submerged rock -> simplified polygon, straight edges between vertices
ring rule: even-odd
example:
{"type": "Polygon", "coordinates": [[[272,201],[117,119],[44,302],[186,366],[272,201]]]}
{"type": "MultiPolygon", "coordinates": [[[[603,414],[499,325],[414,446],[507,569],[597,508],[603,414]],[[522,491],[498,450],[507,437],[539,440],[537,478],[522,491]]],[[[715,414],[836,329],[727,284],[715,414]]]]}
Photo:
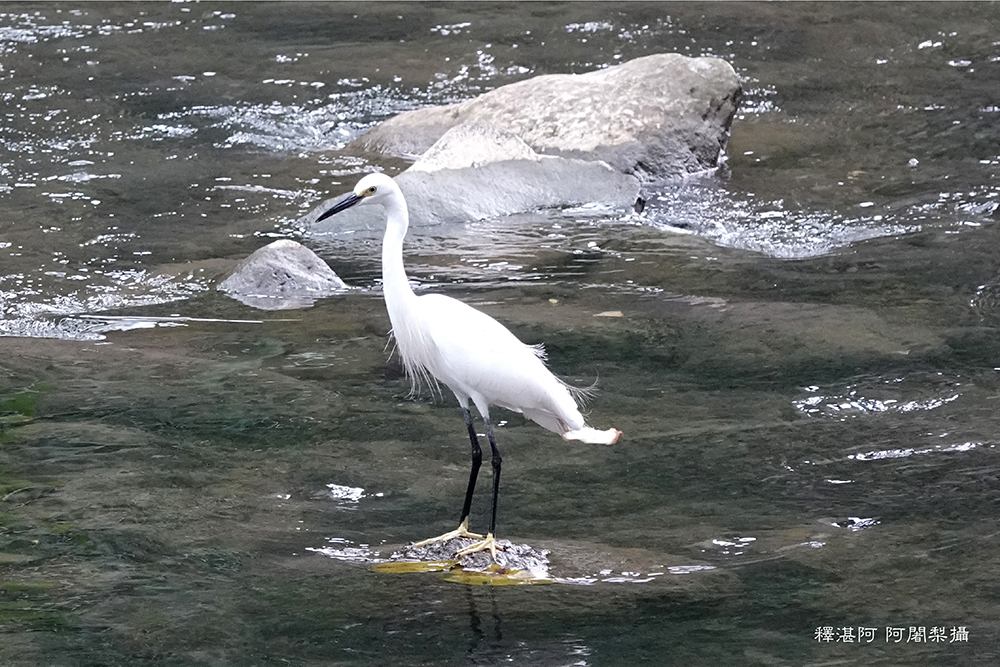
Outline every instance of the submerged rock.
{"type": "Polygon", "coordinates": [[[1000,321],[1000,274],[978,286],[976,293],[970,302],[971,306],[978,314],[983,321],[996,323],[1000,321]]]}
{"type": "Polygon", "coordinates": [[[539,153],[606,162],[617,171],[652,177],[675,176],[716,168],[724,154],[742,86],[732,66],[723,60],[709,57],[692,58],[676,54],[656,54],[585,74],[548,74],[504,86],[462,103],[410,111],[391,118],[349,144],[350,148],[408,157],[423,155],[451,128],[469,121],[484,121],[513,134],[539,153]]]}
{"type": "MultiPolygon", "coordinates": [[[[395,178],[407,201],[411,224],[422,225],[463,222],[503,216],[543,208],[595,204],[624,209],[633,206],[639,191],[639,182],[635,177],[615,171],[604,162],[540,155],[517,136],[487,123],[477,121],[462,124],[450,129],[413,165],[395,178]]],[[[326,229],[339,229],[381,224],[385,214],[379,207],[354,207],[329,219],[313,230],[322,233],[326,229]]],[[[302,220],[307,225],[336,200],[328,200],[302,220]]]]}
{"type": "Polygon", "coordinates": [[[217,289],[245,304],[263,310],[276,310],[309,307],[318,299],[343,291],[347,286],[326,263],[311,250],[292,240],[283,239],[274,242],[257,250],[240,263],[230,275],[217,285],[217,289]]]}

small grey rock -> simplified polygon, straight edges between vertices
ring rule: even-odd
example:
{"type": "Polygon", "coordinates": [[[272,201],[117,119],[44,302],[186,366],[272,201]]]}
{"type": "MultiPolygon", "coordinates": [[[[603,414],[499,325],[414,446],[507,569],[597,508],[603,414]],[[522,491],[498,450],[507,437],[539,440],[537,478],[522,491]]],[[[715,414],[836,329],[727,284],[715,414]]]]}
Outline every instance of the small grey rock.
{"type": "Polygon", "coordinates": [[[274,242],[257,250],[240,263],[232,273],[217,285],[217,289],[245,304],[263,310],[277,310],[310,307],[317,299],[341,292],[349,288],[324,261],[308,248],[292,240],[283,239],[274,242]]]}

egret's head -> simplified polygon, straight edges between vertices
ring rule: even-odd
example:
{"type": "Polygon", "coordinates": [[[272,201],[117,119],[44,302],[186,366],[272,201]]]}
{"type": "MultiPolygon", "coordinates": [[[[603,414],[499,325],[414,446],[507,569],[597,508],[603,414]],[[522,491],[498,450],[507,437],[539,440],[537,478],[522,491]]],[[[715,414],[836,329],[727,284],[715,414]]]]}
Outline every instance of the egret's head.
{"type": "Polygon", "coordinates": [[[363,203],[384,203],[386,198],[399,191],[398,186],[389,176],[381,173],[373,173],[365,176],[358,182],[352,192],[342,197],[329,209],[320,215],[316,221],[320,221],[355,205],[363,203]]]}

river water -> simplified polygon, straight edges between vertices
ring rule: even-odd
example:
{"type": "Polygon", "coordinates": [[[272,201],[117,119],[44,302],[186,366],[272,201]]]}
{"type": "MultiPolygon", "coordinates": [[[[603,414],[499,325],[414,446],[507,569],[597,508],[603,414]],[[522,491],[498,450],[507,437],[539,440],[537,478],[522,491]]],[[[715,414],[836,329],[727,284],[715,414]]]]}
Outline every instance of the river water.
{"type": "MultiPolygon", "coordinates": [[[[1000,13],[993,3],[598,4],[44,3],[0,8],[0,198],[0,663],[7,665],[978,665],[996,662],[1000,647],[997,412],[1000,405],[1000,181],[1000,13]],[[724,173],[644,186],[650,206],[641,214],[582,208],[411,230],[405,259],[415,282],[478,305],[548,352],[551,368],[574,385],[598,384],[588,409],[590,423],[626,433],[613,448],[566,443],[516,415],[497,413],[504,460],[500,536],[549,550],[555,584],[477,588],[434,574],[383,574],[370,569],[397,546],[454,527],[467,473],[467,441],[451,401],[407,397],[408,383],[386,349],[387,322],[379,290],[378,229],[314,234],[297,221],[322,200],[348,190],[364,171],[405,169],[401,161],[348,155],[340,149],[372,124],[404,110],[462,100],[503,84],[543,73],[588,71],[654,52],[723,56],[745,85],[724,173]],[[316,250],[354,289],[301,310],[259,312],[214,291],[215,279],[239,259],[275,238],[294,238],[316,250]]],[[[487,493],[474,504],[473,528],[487,522],[487,493]]]]}

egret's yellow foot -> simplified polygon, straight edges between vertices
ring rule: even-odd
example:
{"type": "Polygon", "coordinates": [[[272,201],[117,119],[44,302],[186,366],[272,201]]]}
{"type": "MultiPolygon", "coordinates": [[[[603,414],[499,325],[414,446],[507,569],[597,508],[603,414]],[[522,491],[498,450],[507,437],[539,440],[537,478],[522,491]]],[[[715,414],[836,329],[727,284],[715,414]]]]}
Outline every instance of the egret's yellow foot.
{"type": "Polygon", "coordinates": [[[436,537],[429,538],[413,544],[412,547],[420,547],[437,542],[446,542],[452,539],[459,538],[464,538],[483,539],[482,535],[470,532],[468,529],[468,517],[456,529],[436,537]]]}
{"type": "Polygon", "coordinates": [[[492,533],[488,533],[482,541],[465,548],[457,552],[456,556],[459,557],[486,550],[488,549],[491,553],[493,560],[496,561],[496,552],[498,548],[495,537],[492,533]]]}

